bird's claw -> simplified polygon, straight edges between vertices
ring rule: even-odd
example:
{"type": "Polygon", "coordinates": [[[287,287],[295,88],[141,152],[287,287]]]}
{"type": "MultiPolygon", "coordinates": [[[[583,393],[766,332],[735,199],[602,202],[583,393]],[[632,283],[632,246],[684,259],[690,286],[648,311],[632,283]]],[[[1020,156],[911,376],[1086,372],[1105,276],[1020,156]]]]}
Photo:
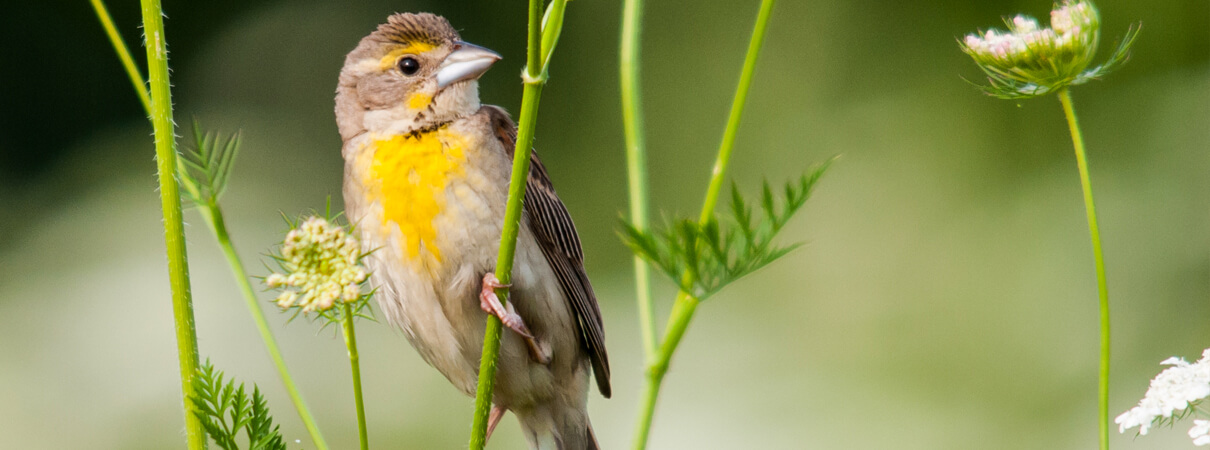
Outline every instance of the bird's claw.
{"type": "Polygon", "coordinates": [[[532,358],[544,365],[549,364],[550,360],[549,350],[544,348],[539,344],[522,319],[515,311],[511,303],[506,305],[501,303],[495,289],[511,287],[511,284],[502,284],[493,272],[485,273],[482,283],[482,287],[479,297],[482,309],[487,313],[498,317],[502,324],[522,337],[526,342],[532,358]]]}

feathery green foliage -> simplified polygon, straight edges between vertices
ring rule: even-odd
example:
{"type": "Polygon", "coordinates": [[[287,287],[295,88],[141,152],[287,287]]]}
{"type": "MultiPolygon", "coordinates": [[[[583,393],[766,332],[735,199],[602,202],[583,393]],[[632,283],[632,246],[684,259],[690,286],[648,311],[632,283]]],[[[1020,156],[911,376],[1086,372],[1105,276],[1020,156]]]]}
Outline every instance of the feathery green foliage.
{"type": "Polygon", "coordinates": [[[190,200],[194,206],[216,203],[225,191],[242,139],[242,133],[237,132],[225,137],[215,132],[204,132],[196,117],[192,123],[193,146],[181,152],[177,160],[177,176],[186,198],[190,200]]]}
{"type": "Polygon", "coordinates": [[[282,439],[278,425],[274,424],[267,404],[258,388],[254,385],[251,397],[248,396],[243,383],[237,385],[234,379],[226,380],[223,373],[215,369],[208,359],[199,369],[193,380],[195,394],[190,399],[195,407],[194,411],[210,438],[220,447],[226,450],[240,450],[241,433],[249,450],[283,450],[287,448],[282,439]]]}
{"type": "Polygon", "coordinates": [[[708,298],[729,284],[760,269],[797,248],[800,244],[781,246],[772,243],[775,237],[806,202],[818,180],[830,164],[831,160],[809,170],[797,180],[787,183],[780,198],[775,195],[769,183],[765,181],[759,203],[759,218],[754,214],[753,207],[733,183],[730,216],[721,222],[717,215],[704,223],[691,219],[677,219],[669,222],[662,230],[646,231],[624,222],[621,234],[624,241],[636,254],[649,261],[682,290],[701,300],[708,298]]]}

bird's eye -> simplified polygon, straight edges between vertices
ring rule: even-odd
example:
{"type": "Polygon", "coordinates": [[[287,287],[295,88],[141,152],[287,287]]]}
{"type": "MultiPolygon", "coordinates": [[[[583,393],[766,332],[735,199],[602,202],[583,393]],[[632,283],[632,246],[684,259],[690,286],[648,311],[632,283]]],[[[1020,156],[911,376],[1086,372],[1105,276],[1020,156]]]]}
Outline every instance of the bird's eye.
{"type": "Polygon", "coordinates": [[[411,57],[405,57],[400,60],[398,64],[398,68],[402,74],[410,76],[415,74],[420,68],[420,64],[415,58],[411,57]]]}

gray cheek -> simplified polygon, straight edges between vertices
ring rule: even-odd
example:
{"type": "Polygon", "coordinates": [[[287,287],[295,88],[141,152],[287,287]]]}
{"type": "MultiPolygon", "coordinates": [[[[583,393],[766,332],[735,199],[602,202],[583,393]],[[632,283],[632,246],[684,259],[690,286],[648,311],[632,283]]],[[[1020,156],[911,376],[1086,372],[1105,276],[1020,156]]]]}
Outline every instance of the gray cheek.
{"type": "Polygon", "coordinates": [[[388,73],[383,73],[365,77],[358,84],[358,91],[362,104],[368,109],[377,109],[394,106],[400,104],[409,88],[410,82],[394,74],[388,73]]]}

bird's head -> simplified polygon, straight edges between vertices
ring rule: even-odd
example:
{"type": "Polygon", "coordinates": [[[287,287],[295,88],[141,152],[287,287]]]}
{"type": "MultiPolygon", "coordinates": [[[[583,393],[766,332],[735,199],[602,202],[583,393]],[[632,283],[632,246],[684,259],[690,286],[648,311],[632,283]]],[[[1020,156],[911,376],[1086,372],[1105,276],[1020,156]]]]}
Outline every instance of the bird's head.
{"type": "Polygon", "coordinates": [[[349,53],[341,72],[337,95],[336,115],[342,138],[347,139],[366,131],[384,134],[399,134],[430,128],[473,113],[480,108],[477,79],[501,57],[491,50],[461,41],[460,36],[443,17],[427,13],[411,14],[394,14],[375,31],[361,40],[356,49],[349,53]]]}

